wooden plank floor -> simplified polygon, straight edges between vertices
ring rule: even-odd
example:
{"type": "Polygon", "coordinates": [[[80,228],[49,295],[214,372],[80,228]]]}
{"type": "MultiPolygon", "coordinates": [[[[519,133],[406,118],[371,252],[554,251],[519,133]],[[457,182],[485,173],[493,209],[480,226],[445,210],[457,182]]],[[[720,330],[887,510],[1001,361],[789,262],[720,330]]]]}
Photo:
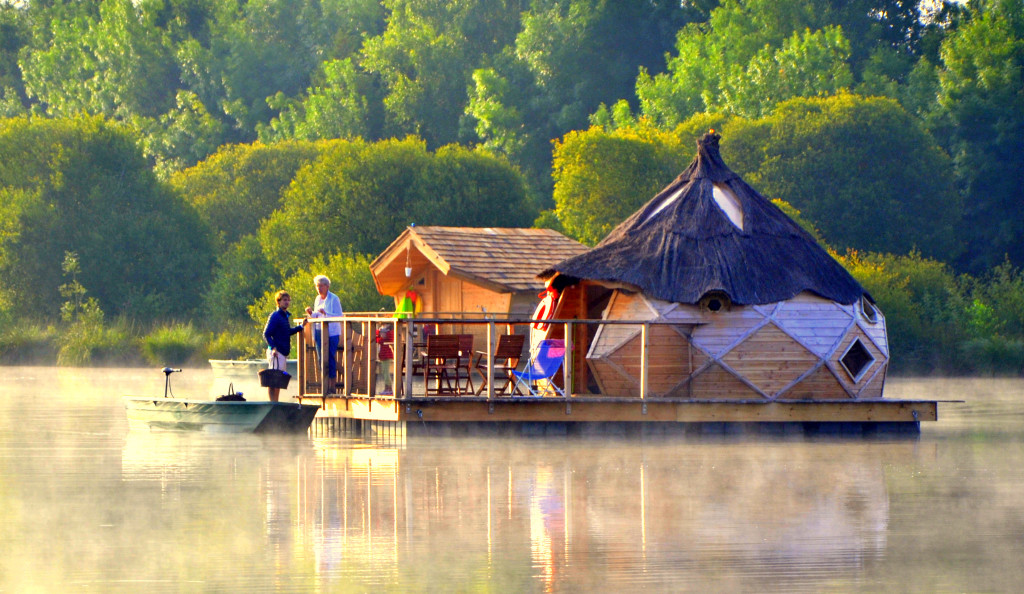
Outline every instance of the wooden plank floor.
{"type": "Polygon", "coordinates": [[[654,423],[833,422],[908,422],[937,421],[939,401],[882,399],[876,400],[808,401],[716,400],[697,401],[688,399],[651,399],[575,396],[571,398],[550,398],[498,397],[490,399],[474,396],[418,397],[399,400],[389,398],[304,396],[298,398],[299,402],[322,405],[317,417],[389,421],[441,422],[643,422],[654,423]]]}

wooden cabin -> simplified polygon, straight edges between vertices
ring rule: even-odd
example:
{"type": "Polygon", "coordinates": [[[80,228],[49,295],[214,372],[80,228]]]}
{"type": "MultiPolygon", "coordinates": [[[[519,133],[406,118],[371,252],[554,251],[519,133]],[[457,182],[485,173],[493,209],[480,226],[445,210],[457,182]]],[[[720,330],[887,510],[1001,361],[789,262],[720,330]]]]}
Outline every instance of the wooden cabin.
{"type": "MultiPolygon", "coordinates": [[[[370,268],[379,293],[393,297],[397,308],[411,290],[419,304],[416,315],[423,317],[466,318],[530,318],[538,302],[538,293],[545,288],[536,273],[564,259],[584,253],[588,247],[553,230],[525,228],[479,228],[428,226],[410,226],[371,263],[370,268]]],[[[461,330],[476,334],[484,332],[480,325],[461,330]]]]}
{"type": "Polygon", "coordinates": [[[559,262],[540,275],[561,292],[553,317],[571,319],[633,320],[643,324],[577,325],[572,343],[587,346],[574,352],[574,384],[595,393],[618,396],[637,396],[644,381],[646,395],[699,400],[767,401],[881,399],[889,356],[885,319],[863,287],[802,228],[725,166],[720,156],[717,135],[710,133],[699,140],[696,159],[682,174],[588,252],[559,262]],[[641,352],[649,363],[641,377],[641,352]]]}

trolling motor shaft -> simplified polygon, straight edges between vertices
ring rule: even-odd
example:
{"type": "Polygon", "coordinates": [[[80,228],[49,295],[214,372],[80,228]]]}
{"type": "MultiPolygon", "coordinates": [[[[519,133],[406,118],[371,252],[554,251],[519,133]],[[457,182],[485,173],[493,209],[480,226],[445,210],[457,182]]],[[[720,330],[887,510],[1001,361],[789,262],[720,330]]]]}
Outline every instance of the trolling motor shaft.
{"type": "Polygon", "coordinates": [[[183,371],[179,368],[177,369],[166,367],[161,370],[165,375],[165,392],[164,397],[168,399],[170,390],[169,387],[169,378],[171,373],[183,371]]]}

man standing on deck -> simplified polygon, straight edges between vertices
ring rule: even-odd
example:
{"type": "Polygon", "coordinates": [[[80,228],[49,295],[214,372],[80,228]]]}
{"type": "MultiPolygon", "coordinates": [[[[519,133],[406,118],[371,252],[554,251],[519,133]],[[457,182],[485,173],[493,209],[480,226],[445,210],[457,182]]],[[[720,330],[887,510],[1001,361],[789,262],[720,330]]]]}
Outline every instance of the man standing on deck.
{"type": "MultiPolygon", "coordinates": [[[[323,317],[341,317],[343,312],[340,300],[337,295],[329,291],[330,279],[324,275],[318,275],[313,279],[318,294],[312,306],[305,309],[307,315],[312,318],[323,317]]],[[[337,373],[337,352],[340,340],[341,322],[329,322],[328,327],[328,335],[327,374],[324,394],[335,393],[337,373]]],[[[322,341],[321,334],[322,324],[315,324],[314,329],[314,343],[318,357],[322,357],[321,348],[322,341]]]]}

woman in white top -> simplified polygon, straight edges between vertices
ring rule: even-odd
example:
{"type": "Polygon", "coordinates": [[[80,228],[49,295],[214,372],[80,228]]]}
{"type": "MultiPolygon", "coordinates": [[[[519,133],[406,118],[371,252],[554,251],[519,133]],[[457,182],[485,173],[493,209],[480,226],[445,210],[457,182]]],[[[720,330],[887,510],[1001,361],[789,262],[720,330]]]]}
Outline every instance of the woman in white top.
{"type": "MultiPolygon", "coordinates": [[[[307,315],[312,318],[323,317],[341,317],[343,312],[340,300],[337,295],[329,291],[330,283],[329,278],[323,275],[318,275],[313,279],[318,294],[312,306],[305,309],[307,315]]],[[[333,393],[337,376],[337,352],[340,340],[341,322],[329,322],[328,327],[328,369],[325,393],[333,393]]],[[[322,356],[321,351],[321,328],[324,324],[314,324],[314,342],[318,356],[322,356]]]]}

